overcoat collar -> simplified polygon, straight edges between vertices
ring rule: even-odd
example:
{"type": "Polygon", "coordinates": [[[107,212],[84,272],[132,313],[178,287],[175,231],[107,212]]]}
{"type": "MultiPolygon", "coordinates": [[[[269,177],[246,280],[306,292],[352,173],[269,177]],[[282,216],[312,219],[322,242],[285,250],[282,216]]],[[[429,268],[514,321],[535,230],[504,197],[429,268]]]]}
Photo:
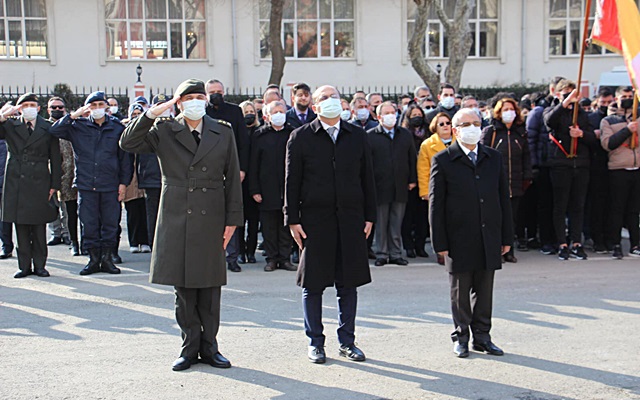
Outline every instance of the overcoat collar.
{"type": "Polygon", "coordinates": [[[449,153],[452,160],[453,161],[459,158],[466,164],[474,169],[485,157],[490,157],[491,155],[484,145],[478,142],[476,150],[478,156],[477,161],[475,166],[473,163],[460,147],[460,143],[458,141],[454,141],[447,149],[449,153]]]}
{"type": "Polygon", "coordinates": [[[212,119],[205,115],[203,118],[203,126],[201,136],[201,141],[199,145],[196,142],[191,132],[191,128],[187,124],[182,115],[179,115],[175,120],[172,128],[176,133],[176,140],[182,144],[186,148],[195,155],[191,163],[194,164],[201,160],[220,140],[219,132],[215,130],[217,123],[212,119]]]}

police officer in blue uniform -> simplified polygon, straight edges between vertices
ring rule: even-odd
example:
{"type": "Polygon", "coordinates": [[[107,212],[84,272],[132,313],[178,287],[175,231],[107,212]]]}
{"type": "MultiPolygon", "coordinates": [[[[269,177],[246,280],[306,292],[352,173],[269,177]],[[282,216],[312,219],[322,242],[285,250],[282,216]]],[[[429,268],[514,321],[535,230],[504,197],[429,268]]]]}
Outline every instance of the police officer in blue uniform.
{"type": "Polygon", "coordinates": [[[100,91],[89,94],[83,107],[57,121],[50,129],[51,135],[68,140],[72,143],[75,155],[76,171],[75,185],[78,189],[79,218],[82,224],[82,247],[89,253],[90,261],[79,274],[86,275],[101,272],[116,274],[122,272],[113,263],[112,256],[118,245],[117,240],[118,227],[121,210],[120,201],[123,200],[126,186],[131,182],[133,170],[129,156],[119,148],[118,142],[125,127],[116,119],[106,114],[108,105],[105,93],[100,91]]]}

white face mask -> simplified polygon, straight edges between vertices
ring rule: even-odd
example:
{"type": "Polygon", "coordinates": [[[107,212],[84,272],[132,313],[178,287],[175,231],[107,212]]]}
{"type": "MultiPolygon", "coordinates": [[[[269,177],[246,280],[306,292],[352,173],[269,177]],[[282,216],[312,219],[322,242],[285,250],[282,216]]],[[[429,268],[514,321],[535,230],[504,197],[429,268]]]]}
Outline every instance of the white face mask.
{"type": "Polygon", "coordinates": [[[105,116],[106,110],[105,108],[97,108],[91,110],[91,116],[92,116],[94,120],[103,118],[105,116]]]}
{"type": "Polygon", "coordinates": [[[370,113],[368,109],[364,108],[360,109],[357,109],[356,112],[356,116],[358,120],[362,121],[366,121],[369,117],[370,113]]]}
{"type": "Polygon", "coordinates": [[[407,107],[408,109],[408,104],[406,104],[402,106],[402,112],[406,111],[407,107]]]}
{"type": "Polygon", "coordinates": [[[502,121],[505,123],[511,123],[515,120],[516,116],[516,112],[513,110],[508,110],[503,112],[502,113],[502,121]]]}
{"type": "Polygon", "coordinates": [[[183,109],[182,114],[188,119],[195,121],[201,119],[205,115],[206,111],[206,101],[199,99],[195,99],[191,100],[182,102],[183,109]]]}
{"type": "Polygon", "coordinates": [[[119,109],[118,106],[110,106],[109,109],[111,113],[111,114],[115,114],[117,113],[119,109]]]}
{"type": "Polygon", "coordinates": [[[277,113],[270,115],[271,124],[276,127],[280,127],[284,125],[286,121],[286,116],[284,113],[278,112],[277,113]]]}
{"type": "Polygon", "coordinates": [[[26,107],[28,108],[23,108],[21,109],[21,113],[24,119],[28,121],[32,121],[35,120],[38,114],[38,111],[36,107],[26,107]]]}
{"type": "Polygon", "coordinates": [[[351,111],[349,110],[343,110],[340,114],[340,118],[345,121],[349,120],[349,119],[351,116],[351,111]]]}
{"type": "Polygon", "coordinates": [[[382,117],[382,125],[388,128],[392,128],[396,126],[397,118],[396,114],[387,114],[383,116],[382,117]]]}
{"type": "Polygon", "coordinates": [[[317,105],[321,108],[318,115],[327,118],[331,119],[340,116],[342,109],[342,105],[340,99],[332,97],[324,100],[317,105]]]}
{"type": "Polygon", "coordinates": [[[475,145],[479,142],[481,135],[481,131],[480,127],[477,127],[473,125],[468,126],[457,129],[458,136],[460,141],[466,144],[471,145],[475,145]]]}
{"type": "Polygon", "coordinates": [[[448,109],[452,109],[455,104],[455,100],[453,96],[448,96],[450,97],[443,97],[440,101],[441,104],[443,108],[448,109]]]}

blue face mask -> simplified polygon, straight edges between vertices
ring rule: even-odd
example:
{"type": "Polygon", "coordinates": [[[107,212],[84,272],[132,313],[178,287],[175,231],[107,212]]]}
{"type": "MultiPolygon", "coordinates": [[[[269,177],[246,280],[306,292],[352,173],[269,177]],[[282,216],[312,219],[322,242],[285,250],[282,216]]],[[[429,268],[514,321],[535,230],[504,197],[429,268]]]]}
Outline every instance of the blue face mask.
{"type": "Polygon", "coordinates": [[[342,107],[340,99],[331,97],[319,103],[318,106],[320,109],[318,115],[323,117],[332,119],[338,117],[342,111],[342,107]]]}
{"type": "Polygon", "coordinates": [[[440,139],[444,142],[442,143],[448,144],[452,142],[452,138],[448,138],[450,139],[440,139]]]}

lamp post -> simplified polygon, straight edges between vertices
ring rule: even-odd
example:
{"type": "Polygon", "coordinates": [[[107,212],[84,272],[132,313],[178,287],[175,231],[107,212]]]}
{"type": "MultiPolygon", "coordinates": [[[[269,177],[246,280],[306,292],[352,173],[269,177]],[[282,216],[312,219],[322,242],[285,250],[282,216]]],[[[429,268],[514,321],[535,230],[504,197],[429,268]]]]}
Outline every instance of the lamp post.
{"type": "Polygon", "coordinates": [[[145,94],[145,84],[141,82],[142,67],[139,63],[136,68],[137,80],[135,84],[133,85],[133,89],[131,93],[132,95],[130,98],[130,103],[131,103],[135,102],[135,98],[146,95],[145,94]]]}
{"type": "Polygon", "coordinates": [[[442,67],[440,63],[439,62],[436,66],[436,71],[438,74],[439,80],[441,83],[441,75],[442,67]]]}
{"type": "Polygon", "coordinates": [[[141,80],[142,68],[140,64],[138,64],[138,66],[136,68],[137,78],[137,82],[135,83],[141,83],[141,80]]]}

